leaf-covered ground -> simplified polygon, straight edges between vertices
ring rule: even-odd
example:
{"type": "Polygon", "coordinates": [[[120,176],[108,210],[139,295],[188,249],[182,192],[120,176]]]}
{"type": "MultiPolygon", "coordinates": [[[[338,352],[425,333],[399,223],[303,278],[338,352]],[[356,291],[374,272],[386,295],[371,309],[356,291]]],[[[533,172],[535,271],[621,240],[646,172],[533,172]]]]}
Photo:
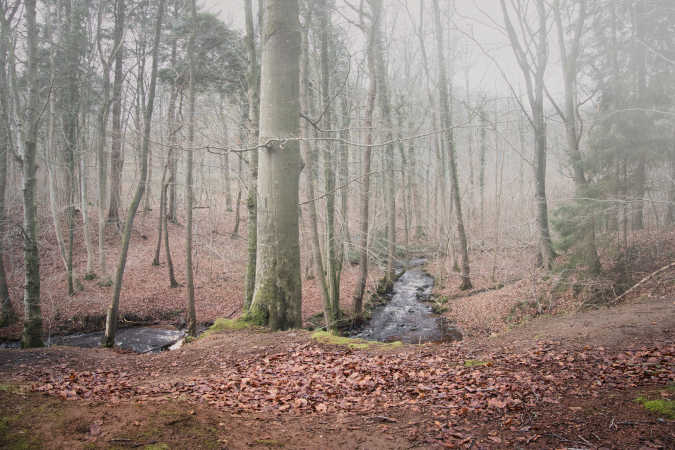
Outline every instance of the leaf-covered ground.
{"type": "MultiPolygon", "coordinates": [[[[545,322],[550,335],[541,335],[540,323],[491,339],[472,339],[456,344],[437,344],[356,350],[316,342],[304,331],[269,333],[253,330],[228,331],[197,341],[177,351],[153,355],[135,355],[99,349],[56,348],[23,352],[0,350],[0,373],[7,390],[0,397],[4,407],[26,404],[24,413],[54,401],[62,411],[81,411],[80,433],[67,433],[68,427],[53,418],[45,417],[44,432],[58,437],[48,445],[60,447],[59,438],[72,441],[69,446],[144,445],[152,441],[180,448],[220,447],[235,448],[287,446],[293,448],[404,448],[415,447],[496,448],[513,447],[546,448],[673,448],[675,444],[674,420],[649,412],[635,400],[639,397],[673,400],[675,377],[675,306],[672,299],[644,300],[611,309],[578,314],[576,321],[597,324],[602,314],[612,326],[580,339],[562,332],[571,325],[563,319],[545,322]],[[114,421],[105,418],[120,408],[129,414],[114,421]],[[163,423],[156,420],[165,411],[175,411],[163,423]]],[[[21,428],[10,419],[4,419],[12,433],[21,428]]]]}

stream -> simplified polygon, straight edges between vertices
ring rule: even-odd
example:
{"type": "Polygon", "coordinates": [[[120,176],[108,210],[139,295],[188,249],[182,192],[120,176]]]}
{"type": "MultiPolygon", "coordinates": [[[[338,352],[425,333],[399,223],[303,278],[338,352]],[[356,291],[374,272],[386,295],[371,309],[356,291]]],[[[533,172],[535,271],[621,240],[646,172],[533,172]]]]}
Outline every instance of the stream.
{"type": "Polygon", "coordinates": [[[431,342],[444,342],[462,339],[461,331],[447,323],[445,319],[433,313],[430,306],[422,302],[429,300],[435,280],[420,267],[427,261],[423,259],[414,259],[407,264],[407,268],[394,283],[392,299],[386,304],[378,307],[373,311],[371,320],[353,337],[384,342],[401,341],[405,343],[417,344],[431,342]]]}
{"type": "MultiPolygon", "coordinates": [[[[127,328],[121,328],[117,330],[115,338],[115,347],[139,353],[154,353],[180,347],[186,332],[177,329],[157,326],[138,326],[127,328]]],[[[99,347],[104,334],[103,330],[98,332],[82,333],[60,336],[53,336],[44,340],[47,346],[61,345],[88,348],[99,347]]],[[[20,341],[0,342],[0,348],[20,348],[20,341]]]]}

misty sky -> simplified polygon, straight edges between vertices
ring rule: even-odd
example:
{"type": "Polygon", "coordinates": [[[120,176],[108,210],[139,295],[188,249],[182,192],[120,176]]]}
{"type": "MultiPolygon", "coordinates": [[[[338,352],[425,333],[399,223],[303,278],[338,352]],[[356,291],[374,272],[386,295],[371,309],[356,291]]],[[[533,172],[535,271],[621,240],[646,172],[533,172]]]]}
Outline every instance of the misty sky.
{"type": "MultiPolygon", "coordinates": [[[[466,57],[460,58],[454,71],[454,84],[464,87],[467,69],[472,90],[476,89],[497,94],[512,95],[492,59],[497,60],[512,84],[517,90],[522,82],[522,75],[516,63],[506,35],[499,28],[504,24],[499,0],[439,0],[441,8],[447,10],[450,3],[454,3],[455,14],[450,25],[462,31],[454,31],[454,38],[461,40],[460,47],[469,52],[468,65],[466,57]],[[464,35],[473,35],[481,48],[464,35]],[[484,52],[488,52],[492,58],[486,56],[484,52]]],[[[395,35],[391,35],[388,29],[384,31],[388,39],[407,39],[413,31],[407,14],[402,6],[406,6],[417,21],[419,17],[420,0],[385,0],[385,7],[389,6],[388,15],[389,26],[395,20],[395,35]],[[393,10],[400,10],[398,16],[393,16],[393,10]]],[[[221,19],[230,26],[243,31],[243,0],[200,0],[206,10],[218,14],[221,19]]],[[[555,42],[550,42],[551,58],[547,72],[547,86],[552,93],[558,93],[562,90],[560,70],[557,64],[555,42]]],[[[352,30],[351,36],[354,43],[353,52],[363,51],[361,32],[348,25],[337,13],[332,19],[337,23],[345,23],[345,27],[352,30]]],[[[343,5],[341,0],[336,0],[337,6],[347,15],[354,15],[343,5]]],[[[430,34],[433,26],[428,19],[425,28],[430,34]]],[[[431,7],[431,1],[427,0],[424,5],[427,10],[431,7]]]]}

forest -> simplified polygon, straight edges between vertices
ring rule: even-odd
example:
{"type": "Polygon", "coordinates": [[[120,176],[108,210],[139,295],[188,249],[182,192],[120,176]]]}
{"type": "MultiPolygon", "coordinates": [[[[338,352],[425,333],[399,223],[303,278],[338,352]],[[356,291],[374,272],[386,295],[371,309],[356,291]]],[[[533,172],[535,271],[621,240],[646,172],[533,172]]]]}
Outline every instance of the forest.
{"type": "Polygon", "coordinates": [[[0,448],[567,448],[675,448],[675,6],[671,0],[0,0],[0,448]]]}

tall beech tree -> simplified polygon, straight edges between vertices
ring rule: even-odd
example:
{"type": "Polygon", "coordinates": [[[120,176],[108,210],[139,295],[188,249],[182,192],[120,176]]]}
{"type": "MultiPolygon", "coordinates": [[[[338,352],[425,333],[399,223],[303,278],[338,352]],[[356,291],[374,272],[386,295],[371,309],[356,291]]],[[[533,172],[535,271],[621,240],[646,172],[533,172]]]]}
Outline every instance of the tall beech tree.
{"type": "Polygon", "coordinates": [[[25,348],[42,347],[42,318],[40,300],[40,265],[37,235],[37,210],[36,197],[37,183],[36,174],[37,168],[36,159],[38,135],[40,123],[40,82],[38,68],[39,57],[38,40],[38,32],[36,0],[25,0],[24,7],[24,12],[26,24],[27,62],[27,69],[28,96],[25,114],[24,146],[21,161],[23,172],[23,233],[25,281],[24,288],[24,322],[21,345],[25,348]]]}
{"type": "Polygon", "coordinates": [[[298,199],[299,176],[302,166],[299,150],[299,76],[301,45],[301,37],[298,17],[299,9],[297,0],[268,0],[264,5],[263,47],[261,65],[260,130],[260,141],[257,207],[257,249],[255,291],[248,317],[256,323],[267,326],[274,330],[300,327],[302,323],[298,199]]]}

